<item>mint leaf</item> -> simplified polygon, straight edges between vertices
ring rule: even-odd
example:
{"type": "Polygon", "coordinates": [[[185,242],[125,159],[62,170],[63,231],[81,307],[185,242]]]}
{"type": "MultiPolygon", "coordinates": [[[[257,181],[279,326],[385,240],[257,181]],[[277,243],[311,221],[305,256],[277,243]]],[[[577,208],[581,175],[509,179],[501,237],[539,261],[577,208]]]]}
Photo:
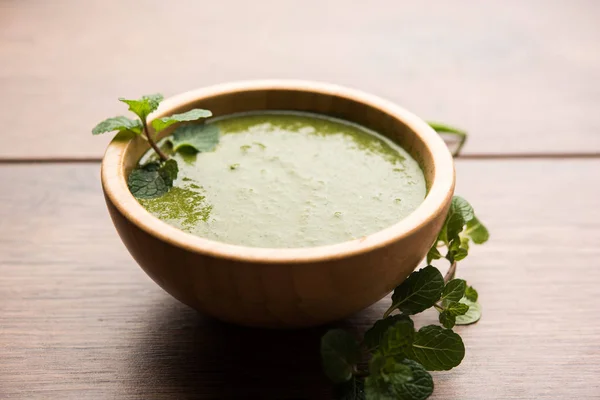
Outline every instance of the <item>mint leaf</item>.
{"type": "Polygon", "coordinates": [[[464,199],[458,196],[454,196],[446,219],[444,229],[445,231],[446,241],[449,242],[457,238],[460,243],[459,235],[466,223],[474,218],[474,211],[470,204],[464,199]]]}
{"type": "Polygon", "coordinates": [[[173,149],[177,151],[183,148],[188,148],[198,152],[206,152],[214,150],[219,141],[219,130],[217,126],[213,124],[197,124],[178,127],[169,139],[173,145],[173,149]]]}
{"type": "Polygon", "coordinates": [[[369,362],[369,370],[371,375],[365,380],[365,388],[367,399],[396,399],[396,388],[413,379],[411,368],[401,363],[402,358],[390,357],[379,354],[375,354],[369,362]]]}
{"type": "Polygon", "coordinates": [[[464,296],[466,288],[466,281],[461,279],[451,279],[445,286],[441,295],[441,301],[451,301],[458,302],[464,296]]]}
{"type": "Polygon", "coordinates": [[[403,360],[402,363],[410,368],[412,373],[412,379],[399,386],[395,386],[395,390],[398,400],[425,400],[433,393],[434,385],[432,377],[423,366],[416,362],[411,360],[403,360]]]}
{"type": "Polygon", "coordinates": [[[353,376],[350,380],[341,384],[336,385],[334,393],[334,398],[338,400],[365,400],[366,398],[364,386],[364,380],[353,376]]]}
{"type": "Polygon", "coordinates": [[[381,339],[379,350],[384,356],[400,356],[404,357],[404,354],[408,351],[412,344],[415,333],[414,328],[414,324],[410,318],[406,318],[398,321],[386,330],[381,339]]]}
{"type": "Polygon", "coordinates": [[[482,244],[486,242],[489,238],[489,233],[486,227],[475,217],[467,222],[467,227],[465,233],[467,235],[472,239],[474,243],[478,244],[482,244]]]}
{"type": "Polygon", "coordinates": [[[456,316],[451,314],[451,313],[446,310],[444,310],[440,313],[439,318],[439,322],[446,328],[451,329],[455,326],[456,322],[456,316]]]}
{"type": "Polygon", "coordinates": [[[118,131],[120,132],[124,131],[128,131],[132,132],[136,134],[141,134],[142,130],[142,124],[140,120],[133,120],[123,116],[119,116],[115,117],[109,118],[101,122],[94,127],[92,131],[92,135],[96,135],[108,132],[118,131]]]}
{"type": "Polygon", "coordinates": [[[373,350],[379,347],[383,337],[387,330],[398,322],[406,320],[412,322],[408,316],[402,315],[395,315],[382,319],[378,320],[369,330],[365,332],[363,340],[364,345],[370,350],[373,350]]]}
{"type": "Polygon", "coordinates": [[[467,325],[472,324],[478,321],[481,317],[482,313],[481,309],[481,305],[477,302],[471,301],[464,297],[460,302],[468,306],[469,307],[468,311],[464,315],[456,316],[456,325],[467,325]]]}
{"type": "Polygon", "coordinates": [[[150,163],[131,172],[128,179],[128,186],[132,194],[139,199],[146,199],[159,197],[168,192],[177,176],[178,170],[177,163],[173,160],[168,160],[162,165],[157,162],[150,163]]]}
{"type": "Polygon", "coordinates": [[[451,302],[446,306],[446,311],[452,315],[457,316],[463,315],[469,310],[469,306],[466,304],[459,302],[451,302]]]}
{"type": "Polygon", "coordinates": [[[350,380],[353,375],[353,369],[360,357],[360,349],[358,344],[351,334],[341,329],[335,329],[327,332],[321,339],[321,354],[324,371],[331,381],[335,383],[341,383],[350,380]]]}
{"type": "Polygon", "coordinates": [[[370,368],[372,375],[367,378],[365,382],[366,399],[385,400],[425,400],[432,394],[434,385],[431,375],[419,364],[411,360],[400,360],[396,358],[386,358],[383,363],[375,357],[371,360],[376,362],[380,368],[370,368]]]}
{"type": "Polygon", "coordinates": [[[406,315],[415,314],[423,311],[429,308],[439,299],[444,287],[444,281],[442,276],[438,269],[429,265],[422,269],[413,273],[399,286],[394,291],[392,298],[392,304],[386,313],[387,316],[396,308],[406,315]]]}
{"type": "Polygon", "coordinates": [[[468,254],[468,243],[466,249],[463,245],[463,241],[461,237],[455,236],[448,247],[448,251],[447,258],[451,261],[459,261],[465,258],[468,254]]]}
{"type": "Polygon", "coordinates": [[[168,159],[168,160],[164,162],[159,170],[159,172],[164,180],[166,184],[169,188],[173,186],[173,182],[177,177],[179,169],[178,170],[178,165],[176,161],[172,159],[168,159]]]}
{"type": "Polygon", "coordinates": [[[119,98],[119,101],[123,102],[129,105],[129,110],[136,114],[141,120],[145,121],[147,116],[152,112],[156,110],[163,98],[162,94],[157,93],[150,95],[146,95],[136,100],[131,99],[119,98]]]}
{"type": "Polygon", "coordinates": [[[412,347],[408,353],[407,357],[421,364],[426,369],[430,371],[449,370],[459,365],[464,357],[465,351],[464,345],[460,336],[449,329],[445,329],[435,325],[430,325],[421,328],[415,335],[412,347]]]}
{"type": "Polygon", "coordinates": [[[184,113],[176,114],[169,116],[153,120],[152,125],[154,129],[157,133],[178,122],[190,121],[194,121],[203,118],[207,118],[213,115],[210,111],[202,109],[193,109],[184,113]]]}
{"type": "Polygon", "coordinates": [[[467,257],[468,256],[468,252],[466,249],[462,248],[458,248],[457,250],[451,253],[452,255],[452,259],[455,261],[460,261],[467,257]]]}
{"type": "Polygon", "coordinates": [[[472,302],[476,302],[478,299],[478,293],[472,286],[468,286],[465,291],[465,298],[472,302]]]}
{"type": "Polygon", "coordinates": [[[437,248],[437,239],[436,241],[427,254],[427,263],[429,264],[434,260],[440,259],[443,257],[437,248]]]}
{"type": "Polygon", "coordinates": [[[391,385],[389,383],[385,382],[378,376],[372,376],[365,378],[365,392],[367,400],[395,400],[397,399],[395,395],[392,391],[391,385]]]}

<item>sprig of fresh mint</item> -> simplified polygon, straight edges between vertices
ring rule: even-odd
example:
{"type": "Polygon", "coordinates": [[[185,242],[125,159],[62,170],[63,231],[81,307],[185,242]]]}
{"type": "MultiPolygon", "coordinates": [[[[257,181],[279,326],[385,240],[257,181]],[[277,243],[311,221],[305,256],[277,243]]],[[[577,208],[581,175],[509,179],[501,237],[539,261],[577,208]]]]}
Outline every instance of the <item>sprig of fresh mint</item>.
{"type": "Polygon", "coordinates": [[[338,329],[327,332],[321,340],[322,363],[327,376],[335,383],[339,384],[338,391],[343,390],[339,397],[350,400],[367,399],[393,399],[416,400],[426,399],[432,394],[434,386],[431,376],[427,371],[446,371],[458,366],[464,358],[465,348],[461,337],[451,329],[456,325],[464,325],[477,322],[481,316],[481,308],[478,302],[478,293],[472,286],[468,286],[465,280],[454,278],[457,262],[468,256],[468,242],[483,243],[490,237],[488,231],[475,216],[472,206],[463,198],[455,196],[436,242],[428,254],[428,258],[437,259],[445,258],[452,264],[445,278],[435,266],[429,265],[410,274],[408,278],[393,291],[392,303],[382,318],[366,331],[360,343],[349,333],[338,329]],[[428,325],[416,330],[410,316],[434,307],[439,312],[440,325],[428,325]],[[369,354],[367,368],[360,368],[365,360],[360,356],[365,353],[369,354]],[[440,251],[445,248],[446,256],[440,251]]]}
{"type": "MultiPolygon", "coordinates": [[[[323,336],[321,343],[321,354],[323,366],[327,376],[336,384],[336,395],[338,399],[351,400],[425,400],[433,393],[434,383],[429,371],[443,371],[452,369],[460,364],[465,354],[464,342],[452,329],[456,325],[468,325],[476,322],[482,317],[477,291],[464,280],[455,277],[458,262],[468,257],[470,243],[481,244],[489,240],[489,232],[476,216],[472,207],[464,198],[454,196],[450,208],[436,241],[427,254],[427,266],[410,274],[393,292],[391,305],[380,320],[364,333],[362,341],[357,341],[354,336],[342,330],[330,331],[323,336]],[[428,325],[415,330],[411,316],[431,308],[438,310],[440,325],[428,325]],[[447,273],[444,277],[431,263],[444,257],[451,264],[447,273]],[[368,354],[366,360],[361,355],[368,354]],[[368,367],[362,367],[366,361],[368,367]]],[[[429,123],[437,132],[455,135],[459,143],[454,155],[459,153],[466,140],[466,132],[441,124],[429,123]]]]}
{"type": "MultiPolygon", "coordinates": [[[[128,186],[131,192],[136,198],[143,199],[158,197],[168,192],[173,185],[178,173],[178,166],[176,161],[172,159],[159,147],[149,129],[147,119],[149,115],[157,109],[164,98],[161,93],[143,96],[138,100],[119,98],[120,101],[127,104],[130,111],[137,115],[138,119],[132,119],[122,116],[109,118],[99,123],[93,128],[92,133],[96,135],[108,132],[129,133],[141,136],[147,140],[160,159],[139,167],[130,173],[128,180],[128,186]]],[[[218,128],[213,125],[197,125],[179,126],[169,139],[175,151],[185,148],[194,151],[210,151],[215,147],[219,140],[218,128]]],[[[186,112],[155,119],[151,123],[154,133],[156,134],[177,123],[195,121],[213,116],[210,111],[202,109],[193,109],[186,112]]]]}

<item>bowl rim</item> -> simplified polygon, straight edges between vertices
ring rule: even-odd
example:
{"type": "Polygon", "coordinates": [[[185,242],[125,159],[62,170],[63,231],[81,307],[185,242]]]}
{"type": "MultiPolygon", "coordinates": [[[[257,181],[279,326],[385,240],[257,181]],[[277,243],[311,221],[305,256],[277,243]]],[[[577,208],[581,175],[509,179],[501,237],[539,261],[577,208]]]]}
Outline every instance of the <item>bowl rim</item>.
{"type": "Polygon", "coordinates": [[[237,245],[206,239],[183,231],[162,221],[148,212],[129,191],[123,165],[128,148],[133,138],[126,140],[116,137],[109,143],[101,164],[101,180],[104,193],[107,199],[125,218],[148,234],[172,245],[189,251],[223,259],[271,264],[286,264],[309,263],[345,258],[379,249],[410,235],[430,222],[449,202],[454,190],[455,174],[453,158],[441,137],[423,120],[401,107],[389,101],[361,91],[327,83],[295,80],[253,80],[220,84],[184,92],[164,100],[156,111],[149,116],[149,120],[166,115],[175,109],[202,98],[241,92],[271,89],[309,92],[348,98],[372,108],[376,108],[401,121],[419,136],[431,153],[433,162],[434,177],[424,201],[408,216],[389,227],[358,239],[323,246],[295,248],[262,248],[237,245]]]}

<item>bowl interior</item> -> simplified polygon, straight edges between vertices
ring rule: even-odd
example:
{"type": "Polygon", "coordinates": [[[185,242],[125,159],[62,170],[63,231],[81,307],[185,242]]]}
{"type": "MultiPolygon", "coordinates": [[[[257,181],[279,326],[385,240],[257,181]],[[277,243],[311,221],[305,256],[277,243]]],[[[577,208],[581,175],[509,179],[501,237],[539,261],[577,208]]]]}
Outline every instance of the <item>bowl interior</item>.
{"type": "MultiPolygon", "coordinates": [[[[407,111],[387,101],[361,92],[332,85],[309,82],[287,81],[254,81],[220,85],[188,92],[165,100],[151,118],[157,118],[195,108],[210,109],[215,117],[242,112],[266,110],[286,110],[316,113],[338,118],[359,124],[386,136],[400,145],[412,155],[422,168],[427,184],[428,193],[423,203],[409,216],[390,227],[361,239],[317,248],[285,249],[270,249],[252,248],[215,242],[182,232],[150,215],[128,192],[126,178],[149,147],[146,141],[138,137],[116,137],[109,146],[103,161],[103,184],[107,195],[113,202],[130,220],[150,233],[160,236],[173,243],[193,250],[223,257],[259,259],[267,261],[305,261],[325,256],[342,257],[346,254],[358,252],[381,246],[411,232],[426,222],[446,204],[454,189],[454,170],[452,158],[442,139],[423,121],[407,111]]],[[[170,135],[174,126],[160,133],[160,138],[170,135]]]]}

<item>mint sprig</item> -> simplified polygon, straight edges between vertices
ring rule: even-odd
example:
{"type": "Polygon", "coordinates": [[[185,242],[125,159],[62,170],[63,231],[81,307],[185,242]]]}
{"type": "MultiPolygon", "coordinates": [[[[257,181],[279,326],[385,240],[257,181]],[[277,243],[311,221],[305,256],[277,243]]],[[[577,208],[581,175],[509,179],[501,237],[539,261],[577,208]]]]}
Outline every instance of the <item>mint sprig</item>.
{"type": "Polygon", "coordinates": [[[344,383],[338,389],[348,388],[337,398],[352,399],[392,399],[419,400],[428,398],[433,390],[433,381],[428,371],[445,371],[457,367],[466,355],[463,340],[452,328],[456,325],[465,325],[477,322],[481,316],[481,307],[478,301],[478,292],[464,280],[454,278],[458,262],[468,255],[470,240],[477,244],[485,242],[489,237],[488,231],[476,217],[472,207],[465,199],[455,196],[452,200],[451,207],[435,243],[428,253],[428,263],[433,260],[446,259],[451,263],[448,273],[444,277],[434,265],[428,265],[412,274],[393,291],[392,303],[382,318],[366,331],[360,344],[362,351],[357,347],[359,342],[350,334],[338,329],[327,333],[323,338],[321,349],[325,371],[334,383],[344,383]],[[442,326],[430,325],[415,330],[411,316],[422,312],[432,307],[439,312],[439,321],[442,326]],[[369,354],[368,371],[358,367],[365,361],[359,356],[365,352],[369,354]],[[337,346],[322,346],[326,343],[333,343],[336,338],[337,346]]]}
{"type": "MultiPolygon", "coordinates": [[[[463,198],[454,196],[450,208],[436,241],[427,254],[427,266],[410,274],[408,278],[393,291],[391,304],[381,319],[365,332],[361,345],[362,349],[358,354],[367,354],[368,369],[360,368],[366,361],[360,357],[356,358],[356,347],[351,347],[352,352],[347,355],[333,381],[337,383],[337,398],[347,400],[424,400],[432,394],[434,386],[432,378],[428,371],[445,371],[456,367],[464,360],[465,348],[462,339],[452,328],[457,325],[467,325],[477,322],[481,317],[481,307],[477,291],[464,280],[455,278],[458,263],[469,256],[470,243],[481,244],[489,240],[489,232],[476,216],[472,206],[463,198]],[[416,331],[411,316],[432,308],[437,309],[441,326],[434,325],[425,326],[416,331]],[[445,277],[431,263],[444,258],[451,264],[445,277]]],[[[466,141],[466,132],[442,124],[429,123],[439,133],[451,134],[458,138],[459,144],[454,154],[458,153],[466,141]]],[[[359,342],[351,335],[345,339],[354,344],[359,342]]],[[[340,330],[336,330],[336,336],[342,337],[340,330]]],[[[331,371],[326,374],[331,377],[331,371]]]]}
{"type": "MultiPolygon", "coordinates": [[[[149,115],[157,110],[164,97],[159,93],[143,96],[139,99],[131,99],[119,98],[119,100],[129,106],[129,110],[139,118],[134,120],[123,116],[109,118],[99,123],[92,130],[92,134],[96,135],[108,132],[129,133],[144,137],[159,157],[160,161],[147,164],[132,171],[128,178],[128,186],[132,194],[139,199],[144,199],[162,196],[169,191],[177,177],[178,169],[176,161],[171,159],[157,144],[149,129],[147,120],[149,115]]],[[[155,119],[151,123],[154,132],[158,133],[176,123],[194,121],[212,116],[211,111],[200,109],[193,109],[186,112],[155,119]]],[[[201,135],[203,130],[199,129],[193,130],[186,130],[185,137],[186,137],[185,146],[190,147],[196,151],[208,151],[214,149],[219,137],[217,127],[212,127],[209,135],[201,135]],[[212,147],[205,144],[210,143],[212,147]]],[[[181,146],[174,146],[174,151],[178,151],[181,146]]],[[[187,127],[179,127],[174,134],[175,137],[179,129],[187,127]]]]}

